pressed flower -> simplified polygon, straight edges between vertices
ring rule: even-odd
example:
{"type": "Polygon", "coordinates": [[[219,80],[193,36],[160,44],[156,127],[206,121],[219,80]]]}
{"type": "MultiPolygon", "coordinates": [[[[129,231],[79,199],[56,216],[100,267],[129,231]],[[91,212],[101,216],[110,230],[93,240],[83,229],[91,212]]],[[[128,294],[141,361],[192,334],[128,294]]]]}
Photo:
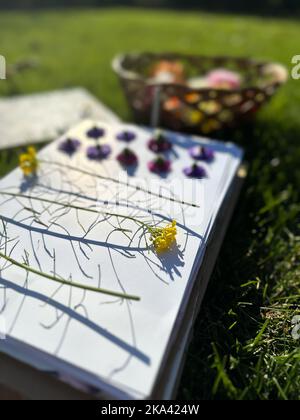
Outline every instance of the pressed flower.
{"type": "Polygon", "coordinates": [[[193,164],[193,165],[184,169],[183,171],[185,175],[191,178],[199,178],[197,179],[205,178],[207,175],[206,171],[203,167],[196,164],[193,164]]]}
{"type": "Polygon", "coordinates": [[[132,131],[123,131],[119,133],[118,133],[116,137],[118,140],[126,142],[130,142],[134,140],[136,138],[136,134],[132,131]]]}
{"type": "Polygon", "coordinates": [[[170,171],[171,167],[171,162],[168,160],[160,156],[154,160],[149,162],[148,165],[149,170],[154,173],[166,173],[170,171]]]}
{"type": "Polygon", "coordinates": [[[161,153],[166,152],[172,149],[172,143],[168,141],[160,131],[158,131],[155,135],[155,137],[148,142],[148,148],[155,153],[161,153]]]}
{"type": "Polygon", "coordinates": [[[137,156],[136,155],[133,151],[128,148],[125,148],[117,157],[117,159],[121,165],[128,166],[132,166],[137,164],[138,160],[137,156]]]}
{"type": "Polygon", "coordinates": [[[105,130],[102,128],[97,127],[95,126],[87,131],[87,137],[97,140],[105,135],[105,130]]]}
{"type": "Polygon", "coordinates": [[[92,146],[87,149],[87,157],[92,160],[99,160],[107,158],[110,155],[111,151],[111,147],[108,145],[95,145],[97,146],[92,146]]]}
{"type": "Polygon", "coordinates": [[[71,156],[79,149],[80,145],[81,144],[79,140],[70,138],[69,138],[59,144],[59,150],[71,156]]]}
{"type": "Polygon", "coordinates": [[[27,177],[31,175],[36,175],[37,170],[39,166],[36,151],[37,150],[33,147],[27,147],[27,152],[20,155],[19,160],[19,165],[25,176],[27,177]]]}
{"type": "Polygon", "coordinates": [[[176,221],[174,220],[169,224],[166,227],[162,228],[156,227],[158,228],[153,228],[149,227],[148,229],[151,235],[150,240],[153,244],[154,248],[157,253],[162,253],[168,251],[176,241],[177,230],[176,225],[176,221]]]}
{"type": "Polygon", "coordinates": [[[189,151],[190,156],[194,159],[197,160],[201,160],[205,161],[210,162],[214,159],[214,151],[211,149],[207,147],[201,146],[193,146],[189,151]]]}

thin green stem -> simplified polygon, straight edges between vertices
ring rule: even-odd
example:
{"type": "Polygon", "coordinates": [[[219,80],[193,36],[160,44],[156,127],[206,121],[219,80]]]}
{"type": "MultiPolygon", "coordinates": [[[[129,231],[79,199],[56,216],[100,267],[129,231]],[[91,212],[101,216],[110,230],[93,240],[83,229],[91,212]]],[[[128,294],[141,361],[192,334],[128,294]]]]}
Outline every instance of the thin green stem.
{"type": "Polygon", "coordinates": [[[104,176],[97,174],[93,173],[89,171],[78,168],[71,165],[66,164],[62,164],[58,162],[44,160],[40,159],[39,162],[57,166],[62,167],[62,166],[66,168],[74,171],[79,172],[85,175],[91,176],[99,179],[111,181],[111,182],[126,186],[137,190],[156,197],[168,200],[172,202],[178,203],[182,205],[185,205],[196,208],[199,208],[200,206],[194,203],[191,203],[175,199],[175,198],[163,196],[163,195],[138,186],[131,185],[130,183],[119,181],[121,180],[111,177],[104,176]]]}
{"type": "Polygon", "coordinates": [[[52,281],[65,285],[72,287],[78,288],[83,290],[90,291],[107,295],[124,299],[139,301],[140,299],[138,296],[130,295],[117,292],[105,289],[89,286],[78,283],[65,280],[59,278],[55,276],[42,272],[31,267],[25,264],[21,263],[10,257],[0,252],[0,258],[4,259],[15,266],[37,275],[38,275],[52,281]]]}
{"type": "Polygon", "coordinates": [[[101,214],[105,216],[119,217],[122,218],[136,222],[136,223],[149,229],[151,227],[146,223],[141,221],[131,216],[116,213],[112,213],[103,211],[99,211],[94,209],[83,207],[67,203],[60,203],[56,201],[44,198],[36,197],[30,195],[0,191],[0,195],[5,195],[11,197],[23,198],[35,201],[46,202],[44,203],[52,204],[72,209],[88,212],[96,214],[101,214]]]}

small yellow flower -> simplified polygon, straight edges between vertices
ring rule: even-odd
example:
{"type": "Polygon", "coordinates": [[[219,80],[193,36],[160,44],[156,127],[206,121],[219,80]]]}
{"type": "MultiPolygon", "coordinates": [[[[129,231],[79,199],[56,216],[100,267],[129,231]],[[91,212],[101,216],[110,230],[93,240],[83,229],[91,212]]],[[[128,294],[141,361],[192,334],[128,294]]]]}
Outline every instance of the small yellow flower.
{"type": "Polygon", "coordinates": [[[163,228],[154,228],[150,229],[151,236],[150,240],[151,240],[157,253],[162,253],[168,251],[176,240],[177,230],[176,225],[176,221],[174,220],[173,219],[172,223],[163,228]]]}
{"type": "Polygon", "coordinates": [[[36,174],[38,167],[38,161],[36,153],[36,149],[33,147],[27,147],[27,152],[20,155],[19,160],[19,165],[25,176],[27,177],[31,175],[36,175],[36,174]]]}

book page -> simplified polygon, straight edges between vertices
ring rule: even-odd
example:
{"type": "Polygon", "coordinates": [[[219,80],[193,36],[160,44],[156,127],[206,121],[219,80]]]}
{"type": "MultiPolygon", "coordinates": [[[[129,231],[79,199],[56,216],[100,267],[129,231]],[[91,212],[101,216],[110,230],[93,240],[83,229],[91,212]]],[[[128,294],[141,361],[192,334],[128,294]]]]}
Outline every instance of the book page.
{"type": "Polygon", "coordinates": [[[205,251],[206,244],[216,216],[241,161],[243,152],[234,145],[173,133],[165,134],[174,146],[167,157],[171,162],[171,171],[163,176],[149,172],[148,165],[156,156],[146,145],[153,134],[151,130],[130,125],[97,123],[106,133],[98,142],[111,148],[111,156],[100,161],[87,159],[87,150],[95,145],[95,141],[85,135],[96,123],[85,121],[42,151],[39,156],[40,164],[37,179],[25,180],[19,168],[0,181],[0,251],[14,260],[35,268],[36,274],[0,258],[0,313],[6,324],[7,339],[0,341],[0,350],[10,352],[39,368],[57,372],[75,382],[106,391],[120,398],[145,398],[150,395],[183,309],[182,303],[187,300],[205,251]],[[211,163],[200,162],[208,175],[202,179],[188,179],[182,171],[193,163],[188,151],[194,145],[205,145],[214,150],[215,156],[211,163]],[[163,227],[174,221],[178,222],[176,242],[166,253],[157,253],[144,226],[163,227]],[[122,168],[115,157],[127,146],[136,152],[139,162],[134,168],[126,169],[122,168]],[[38,271],[62,280],[115,292],[116,296],[73,287],[39,276],[38,271]],[[78,151],[71,157],[59,150],[61,144],[67,137],[81,141],[78,151]],[[124,132],[135,132],[136,138],[129,143],[117,140],[118,134],[124,132]]]}

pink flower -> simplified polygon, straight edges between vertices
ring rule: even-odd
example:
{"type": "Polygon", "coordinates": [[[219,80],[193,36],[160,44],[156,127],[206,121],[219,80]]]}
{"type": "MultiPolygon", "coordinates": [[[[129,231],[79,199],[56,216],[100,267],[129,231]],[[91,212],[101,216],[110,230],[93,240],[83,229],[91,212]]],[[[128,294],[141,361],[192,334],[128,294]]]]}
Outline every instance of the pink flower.
{"type": "Polygon", "coordinates": [[[240,88],[241,84],[241,78],[239,74],[225,69],[216,69],[208,73],[207,78],[208,83],[210,87],[214,88],[225,89],[236,89],[240,88]]]}

